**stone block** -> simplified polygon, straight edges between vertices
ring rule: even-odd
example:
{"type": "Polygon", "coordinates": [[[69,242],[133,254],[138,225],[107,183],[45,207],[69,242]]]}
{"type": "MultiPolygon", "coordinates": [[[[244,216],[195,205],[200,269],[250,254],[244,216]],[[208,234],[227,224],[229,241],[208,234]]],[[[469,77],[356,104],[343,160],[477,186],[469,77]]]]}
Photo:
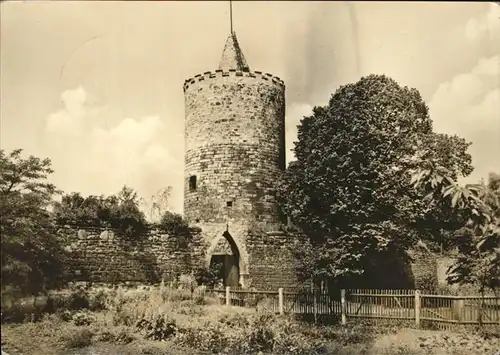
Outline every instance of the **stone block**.
{"type": "Polygon", "coordinates": [[[86,231],[82,229],[80,229],[79,231],[78,229],[77,236],[78,234],[78,239],[86,239],[88,235],[86,231]]]}

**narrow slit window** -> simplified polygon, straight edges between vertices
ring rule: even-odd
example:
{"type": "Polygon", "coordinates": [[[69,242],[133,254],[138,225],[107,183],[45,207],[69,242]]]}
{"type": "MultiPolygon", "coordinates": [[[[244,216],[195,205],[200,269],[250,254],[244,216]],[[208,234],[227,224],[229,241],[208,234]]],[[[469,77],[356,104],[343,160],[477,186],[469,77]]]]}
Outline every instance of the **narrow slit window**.
{"type": "Polygon", "coordinates": [[[227,207],[232,207],[233,203],[232,201],[227,201],[227,207]]]}
{"type": "Polygon", "coordinates": [[[197,178],[194,174],[193,176],[190,176],[189,181],[189,190],[191,191],[195,191],[197,187],[197,178]]]}

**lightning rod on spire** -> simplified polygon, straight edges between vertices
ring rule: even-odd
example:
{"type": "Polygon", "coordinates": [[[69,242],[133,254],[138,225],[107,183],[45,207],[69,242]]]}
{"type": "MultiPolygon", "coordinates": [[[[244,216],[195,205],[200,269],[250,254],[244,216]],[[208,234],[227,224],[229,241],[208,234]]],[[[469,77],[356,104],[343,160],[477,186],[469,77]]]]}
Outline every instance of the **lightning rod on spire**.
{"type": "Polygon", "coordinates": [[[230,4],[230,31],[232,35],[233,33],[233,26],[232,11],[232,1],[228,1],[230,2],[229,6],[230,4]]]}

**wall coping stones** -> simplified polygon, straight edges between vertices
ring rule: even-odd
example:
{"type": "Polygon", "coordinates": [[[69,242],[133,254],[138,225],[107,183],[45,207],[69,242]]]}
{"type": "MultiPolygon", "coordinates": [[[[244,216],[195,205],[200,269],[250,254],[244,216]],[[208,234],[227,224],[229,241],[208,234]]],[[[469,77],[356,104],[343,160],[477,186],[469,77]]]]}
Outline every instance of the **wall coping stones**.
{"type": "Polygon", "coordinates": [[[231,69],[229,71],[225,71],[218,69],[220,70],[210,71],[205,72],[202,74],[197,74],[194,76],[185,80],[183,87],[183,90],[186,91],[190,85],[198,81],[207,80],[215,78],[226,77],[248,77],[267,81],[270,79],[275,84],[285,90],[285,85],[283,80],[278,77],[273,75],[269,73],[264,73],[260,71],[242,71],[231,69]]]}
{"type": "Polygon", "coordinates": [[[282,231],[269,231],[265,233],[269,236],[286,236],[287,234],[286,232],[282,231]]]}

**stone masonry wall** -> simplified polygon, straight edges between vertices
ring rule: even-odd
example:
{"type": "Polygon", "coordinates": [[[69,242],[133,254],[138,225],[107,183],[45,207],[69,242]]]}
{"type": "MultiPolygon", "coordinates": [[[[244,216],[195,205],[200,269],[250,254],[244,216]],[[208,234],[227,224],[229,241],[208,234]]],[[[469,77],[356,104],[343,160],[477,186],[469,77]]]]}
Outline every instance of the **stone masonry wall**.
{"type": "Polygon", "coordinates": [[[296,273],[296,262],[293,252],[293,248],[295,244],[292,239],[294,236],[281,232],[268,232],[250,233],[247,238],[247,248],[249,252],[249,266],[250,278],[249,286],[258,289],[270,289],[274,290],[281,287],[285,289],[295,289],[299,284],[296,273]]]}
{"type": "MultiPolygon", "coordinates": [[[[135,242],[125,240],[115,231],[102,228],[77,228],[68,226],[60,229],[58,233],[68,255],[65,266],[70,281],[117,282],[129,281],[143,283],[151,283],[158,282],[163,278],[168,281],[182,274],[189,274],[192,270],[208,266],[211,254],[216,248],[225,243],[221,226],[214,224],[208,226],[203,230],[193,229],[191,238],[186,241],[178,236],[173,236],[154,230],[149,231],[135,242]]],[[[295,266],[292,251],[293,242],[282,232],[267,233],[263,232],[249,234],[247,230],[229,229],[233,233],[230,237],[237,245],[241,260],[240,269],[243,278],[249,281],[245,286],[263,289],[292,288],[296,286],[295,266]]]]}
{"type": "Polygon", "coordinates": [[[76,228],[67,226],[58,231],[68,256],[66,263],[67,276],[74,281],[112,282],[117,281],[158,282],[163,278],[168,279],[190,272],[192,268],[202,266],[203,253],[206,247],[197,231],[192,231],[192,235],[187,241],[177,236],[168,235],[159,231],[152,230],[143,235],[137,242],[124,240],[114,231],[102,228],[76,228]]]}
{"type": "MultiPolygon", "coordinates": [[[[215,223],[206,225],[203,230],[192,229],[192,236],[186,242],[182,237],[169,235],[155,230],[148,231],[136,242],[125,241],[116,231],[99,228],[82,228],[66,227],[59,229],[59,234],[69,256],[66,262],[67,274],[72,281],[115,282],[132,281],[142,283],[158,282],[163,278],[167,280],[173,279],[182,274],[189,274],[193,269],[208,267],[211,255],[220,245],[224,245],[227,230],[232,243],[236,244],[240,259],[240,273],[245,283],[245,287],[274,290],[278,288],[293,289],[300,285],[296,273],[296,261],[294,254],[295,239],[300,236],[279,231],[267,232],[263,230],[240,228],[215,223]]],[[[417,289],[432,286],[427,283],[436,278],[436,261],[431,255],[413,254],[415,260],[412,269],[417,289]]]]}
{"type": "Polygon", "coordinates": [[[274,196],[274,186],[280,170],[285,169],[284,144],[284,118],[285,108],[284,85],[281,80],[270,75],[258,72],[216,71],[189,79],[184,85],[186,118],[185,190],[184,209],[185,218],[192,223],[216,223],[249,224],[253,220],[270,225],[275,225],[282,221],[274,196]],[[190,188],[190,176],[196,176],[196,191],[190,188]]]}

